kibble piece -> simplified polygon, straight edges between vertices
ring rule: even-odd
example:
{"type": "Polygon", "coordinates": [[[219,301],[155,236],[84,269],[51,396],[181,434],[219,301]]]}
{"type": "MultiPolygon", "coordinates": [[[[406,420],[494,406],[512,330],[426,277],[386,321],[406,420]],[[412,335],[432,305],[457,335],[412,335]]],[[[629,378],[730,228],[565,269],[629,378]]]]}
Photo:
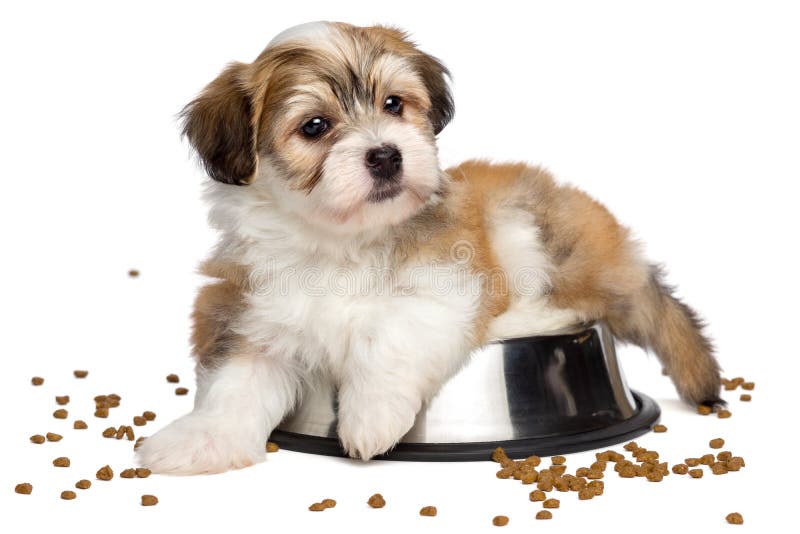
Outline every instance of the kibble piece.
{"type": "Polygon", "coordinates": [[[554,465],[549,468],[551,472],[558,476],[560,476],[564,474],[566,470],[567,466],[563,465],[554,465]]]}
{"type": "Polygon", "coordinates": [[[702,404],[701,404],[697,406],[697,413],[701,415],[707,415],[711,414],[713,410],[710,406],[702,404]]]}
{"type": "Polygon", "coordinates": [[[66,500],[72,500],[76,498],[76,494],[75,492],[70,490],[65,490],[67,491],[62,491],[61,495],[61,499],[66,500]]]}
{"type": "Polygon", "coordinates": [[[728,469],[725,463],[721,462],[715,462],[711,467],[712,473],[716,475],[719,475],[728,473],[728,469]]]}
{"type": "Polygon", "coordinates": [[[117,430],[115,436],[116,439],[118,440],[125,436],[127,428],[125,425],[121,425],[117,430]]]}
{"type": "Polygon", "coordinates": [[[524,462],[531,465],[535,467],[539,466],[541,462],[541,458],[539,456],[535,455],[531,455],[524,460],[524,462]]]}
{"type": "Polygon", "coordinates": [[[725,443],[724,439],[720,438],[716,438],[711,440],[710,439],[709,446],[714,449],[719,449],[723,447],[725,443]]]}
{"type": "Polygon", "coordinates": [[[653,427],[653,431],[657,433],[663,433],[667,431],[667,427],[666,426],[661,424],[658,424],[653,427]]]}
{"type": "Polygon", "coordinates": [[[735,513],[731,513],[726,516],[726,521],[730,524],[735,524],[739,525],[743,524],[743,518],[741,514],[739,513],[733,512],[735,513]]]}
{"type": "Polygon", "coordinates": [[[559,508],[561,502],[557,499],[551,498],[551,499],[544,500],[542,504],[544,508],[552,509],[559,508]]]}
{"type": "Polygon", "coordinates": [[[60,457],[53,460],[53,465],[56,467],[68,467],[70,466],[70,462],[69,458],[65,457],[60,457]]]}
{"type": "Polygon", "coordinates": [[[86,479],[83,479],[78,481],[75,485],[76,488],[81,489],[88,489],[92,486],[90,481],[86,479]]]}
{"type": "Polygon", "coordinates": [[[576,471],[576,473],[575,473],[577,477],[584,477],[588,474],[589,470],[587,467],[579,467],[576,471]]]}
{"type": "Polygon", "coordinates": [[[269,453],[279,452],[279,447],[277,443],[268,441],[266,445],[266,451],[269,453]]]}
{"type": "Polygon", "coordinates": [[[49,432],[46,435],[47,442],[48,441],[53,442],[57,442],[61,440],[62,436],[58,434],[49,432]]]}
{"type": "Polygon", "coordinates": [[[728,410],[725,409],[721,410],[717,413],[718,418],[722,419],[731,417],[732,413],[728,410]]]}
{"type": "Polygon", "coordinates": [[[552,464],[557,466],[564,465],[566,462],[566,458],[563,456],[552,456],[551,459],[552,464]]]}
{"type": "Polygon", "coordinates": [[[39,386],[43,384],[44,382],[44,378],[36,376],[31,378],[31,384],[35,386],[39,386]]]}
{"type": "Polygon", "coordinates": [[[183,387],[179,387],[175,389],[175,394],[179,396],[187,395],[189,390],[187,388],[183,387]]]}
{"type": "Polygon", "coordinates": [[[67,395],[63,396],[56,396],[55,399],[57,404],[60,405],[66,405],[70,402],[70,397],[67,395]]]}
{"type": "Polygon", "coordinates": [[[634,441],[631,441],[623,447],[626,451],[632,451],[638,448],[638,444],[634,441]]]}
{"type": "Polygon", "coordinates": [[[698,458],[687,458],[684,460],[687,466],[691,467],[695,467],[701,464],[701,460],[698,458]]]}
{"type": "Polygon", "coordinates": [[[102,432],[102,436],[106,438],[110,438],[115,436],[118,430],[113,427],[108,427],[102,432]]]}
{"type": "Polygon", "coordinates": [[[420,513],[419,511],[420,516],[425,516],[432,517],[437,515],[437,508],[434,506],[426,506],[422,508],[421,507],[420,513]]]}
{"type": "Polygon", "coordinates": [[[126,437],[128,441],[133,441],[135,438],[134,432],[132,427],[128,426],[126,428],[126,437]]]}
{"type": "Polygon", "coordinates": [[[693,478],[702,478],[703,474],[703,470],[698,468],[694,469],[690,469],[687,473],[693,478]]]}
{"type": "Polygon", "coordinates": [[[149,469],[145,468],[136,468],[135,471],[136,477],[141,478],[147,478],[150,476],[151,472],[149,469]]]}
{"type": "Polygon", "coordinates": [[[147,422],[147,421],[144,417],[140,416],[134,416],[133,419],[133,424],[136,426],[144,426],[147,422]]]}
{"type": "Polygon", "coordinates": [[[135,269],[130,269],[128,272],[129,277],[133,278],[137,278],[140,274],[139,270],[135,269]]]}
{"type": "Polygon", "coordinates": [[[68,411],[64,409],[59,409],[53,412],[53,417],[57,418],[58,419],[66,419],[68,416],[68,411]]]}
{"type": "Polygon", "coordinates": [[[723,451],[717,454],[717,460],[720,461],[727,461],[731,459],[733,454],[729,451],[723,451]]]}
{"type": "Polygon", "coordinates": [[[107,481],[111,480],[113,477],[113,470],[107,465],[98,470],[96,474],[96,478],[100,480],[107,481]]]}
{"type": "Polygon", "coordinates": [[[334,499],[326,498],[321,501],[321,504],[327,508],[331,508],[335,507],[337,503],[334,499]]]}
{"type": "Polygon", "coordinates": [[[307,508],[311,511],[323,511],[327,509],[325,505],[319,502],[318,503],[314,503],[307,508]]]}
{"type": "Polygon", "coordinates": [[[587,500],[592,499],[595,495],[595,494],[594,490],[587,487],[587,488],[582,489],[578,492],[578,496],[579,500],[587,500]]]}
{"type": "Polygon", "coordinates": [[[30,441],[36,444],[40,444],[44,443],[47,439],[43,436],[37,434],[30,437],[30,441]]]}
{"type": "Polygon", "coordinates": [[[749,394],[742,394],[740,397],[740,401],[746,402],[750,402],[752,400],[752,396],[749,394]]]}
{"type": "Polygon", "coordinates": [[[505,526],[509,523],[509,518],[506,516],[495,516],[492,521],[493,525],[496,526],[505,526]]]}
{"type": "Polygon", "coordinates": [[[546,510],[542,510],[538,512],[537,513],[535,517],[538,520],[547,520],[552,519],[552,514],[550,511],[546,510]]]}
{"type": "Polygon", "coordinates": [[[646,478],[648,481],[655,482],[661,482],[663,479],[663,475],[661,472],[657,471],[652,471],[646,474],[646,478]]]}
{"type": "Polygon", "coordinates": [[[154,412],[150,411],[144,411],[142,415],[143,418],[147,421],[153,421],[156,419],[156,415],[154,412]]]}
{"type": "Polygon", "coordinates": [[[122,471],[119,476],[122,478],[130,479],[136,477],[136,473],[135,469],[131,468],[122,471]]]}
{"type": "Polygon", "coordinates": [[[76,429],[88,429],[88,427],[87,423],[82,420],[75,420],[73,424],[73,428],[76,429]]]}
{"type": "Polygon", "coordinates": [[[530,491],[529,497],[530,501],[537,502],[544,501],[546,498],[546,493],[543,491],[538,489],[531,492],[530,491]]]}
{"type": "Polygon", "coordinates": [[[713,465],[715,462],[715,458],[713,454],[706,454],[701,457],[700,462],[701,464],[709,466],[713,465]]]}
{"type": "Polygon", "coordinates": [[[742,389],[750,391],[754,389],[755,385],[754,382],[745,382],[741,384],[742,389]]]}
{"type": "Polygon", "coordinates": [[[745,467],[745,463],[743,457],[733,457],[725,463],[729,471],[738,471],[740,468],[745,467]]]}
{"type": "Polygon", "coordinates": [[[586,476],[586,478],[593,480],[597,479],[601,479],[604,477],[604,473],[598,469],[590,469],[586,476]]]}
{"type": "Polygon", "coordinates": [[[100,418],[107,418],[109,413],[108,408],[104,407],[100,407],[102,408],[97,408],[95,412],[94,411],[94,416],[100,418]]]}
{"type": "Polygon", "coordinates": [[[31,484],[29,483],[20,483],[15,486],[15,493],[27,495],[32,493],[33,488],[31,484]]]}
{"type": "Polygon", "coordinates": [[[150,495],[142,495],[141,498],[141,502],[142,506],[152,506],[157,504],[158,500],[156,496],[150,495]]]}
{"type": "Polygon", "coordinates": [[[514,473],[515,469],[513,466],[508,467],[504,467],[500,469],[500,470],[496,472],[496,477],[500,479],[508,479],[512,477],[514,473]]]}
{"type": "Polygon", "coordinates": [[[688,472],[688,466],[685,464],[677,464],[672,467],[672,472],[676,474],[683,475],[687,474],[688,472]]]}
{"type": "Polygon", "coordinates": [[[167,382],[172,383],[178,383],[180,380],[178,375],[176,374],[168,374],[166,378],[167,382]]]}
{"type": "Polygon", "coordinates": [[[378,493],[376,493],[369,498],[367,502],[370,507],[375,508],[383,508],[386,503],[382,495],[378,493]]]}
{"type": "Polygon", "coordinates": [[[538,481],[538,472],[535,470],[531,470],[531,471],[524,473],[520,479],[523,485],[527,485],[532,484],[538,481]]]}
{"type": "Polygon", "coordinates": [[[559,476],[554,482],[554,487],[557,491],[566,492],[570,490],[570,486],[569,481],[559,476]]]}
{"type": "Polygon", "coordinates": [[[593,463],[592,463],[589,470],[594,470],[605,471],[607,467],[607,462],[605,461],[597,461],[593,463]]]}
{"type": "Polygon", "coordinates": [[[140,437],[136,439],[136,441],[134,445],[134,450],[136,450],[139,448],[146,438],[147,437],[141,436],[140,437]]]}
{"type": "Polygon", "coordinates": [[[76,378],[86,378],[88,375],[88,370],[74,370],[73,373],[76,378]]]}

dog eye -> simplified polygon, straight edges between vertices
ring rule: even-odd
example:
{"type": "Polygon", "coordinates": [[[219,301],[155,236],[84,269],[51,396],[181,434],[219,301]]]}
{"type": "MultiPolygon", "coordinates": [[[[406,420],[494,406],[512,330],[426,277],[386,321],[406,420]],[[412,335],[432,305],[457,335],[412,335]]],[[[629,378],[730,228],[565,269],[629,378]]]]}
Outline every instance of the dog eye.
{"type": "Polygon", "coordinates": [[[402,100],[400,97],[392,95],[386,98],[384,102],[384,110],[391,114],[398,115],[402,114],[403,105],[402,100]]]}
{"type": "Polygon", "coordinates": [[[309,138],[316,138],[326,131],[330,127],[329,121],[321,117],[314,117],[304,124],[301,128],[302,133],[309,138]]]}

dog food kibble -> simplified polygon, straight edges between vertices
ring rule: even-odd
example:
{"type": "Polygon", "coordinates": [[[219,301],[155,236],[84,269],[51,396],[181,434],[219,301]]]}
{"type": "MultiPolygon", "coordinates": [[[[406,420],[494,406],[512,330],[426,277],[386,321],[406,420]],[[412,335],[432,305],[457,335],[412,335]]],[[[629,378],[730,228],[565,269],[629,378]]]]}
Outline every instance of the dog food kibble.
{"type": "Polygon", "coordinates": [[[189,390],[187,388],[183,387],[179,387],[175,389],[175,394],[180,396],[187,395],[189,390]]]}
{"type": "Polygon", "coordinates": [[[376,493],[369,498],[367,502],[370,507],[375,508],[383,508],[386,503],[382,495],[378,493],[376,493]]]}
{"type": "Polygon", "coordinates": [[[729,471],[725,463],[721,462],[715,462],[711,467],[712,473],[716,475],[726,474],[729,471]]]}
{"type": "Polygon", "coordinates": [[[693,478],[702,478],[703,474],[703,470],[698,468],[694,469],[690,469],[687,473],[693,478]]]}
{"type": "Polygon", "coordinates": [[[706,454],[706,455],[701,456],[700,463],[704,465],[711,466],[715,462],[715,458],[713,454],[706,454]]]}
{"type": "Polygon", "coordinates": [[[132,427],[128,426],[126,428],[126,437],[128,441],[133,441],[135,437],[134,432],[132,427]]]}
{"type": "Polygon", "coordinates": [[[434,506],[426,506],[422,508],[421,509],[419,513],[421,517],[422,516],[433,517],[437,515],[437,508],[434,506]]]}
{"type": "Polygon", "coordinates": [[[115,438],[118,440],[125,436],[127,428],[125,425],[121,425],[117,430],[115,434],[115,438]]]}
{"type": "Polygon", "coordinates": [[[142,436],[138,438],[137,438],[135,443],[134,446],[134,450],[137,450],[141,444],[145,441],[146,437],[142,436]]]}
{"type": "Polygon", "coordinates": [[[632,451],[638,448],[638,444],[634,441],[631,441],[622,448],[627,451],[632,451]]]}
{"type": "Polygon", "coordinates": [[[43,384],[44,382],[44,378],[34,376],[36,377],[32,377],[31,382],[31,384],[35,386],[39,386],[43,384]]]}
{"type": "Polygon", "coordinates": [[[672,472],[676,474],[683,475],[687,474],[688,472],[688,466],[685,464],[677,464],[672,467],[672,472]]]}
{"type": "Polygon", "coordinates": [[[538,512],[537,513],[535,517],[538,520],[547,520],[552,519],[552,514],[550,511],[546,510],[542,510],[538,512]]]}
{"type": "Polygon", "coordinates": [[[178,383],[179,381],[180,380],[178,375],[174,374],[168,374],[166,378],[167,382],[172,383],[178,383]]]}
{"type": "Polygon", "coordinates": [[[697,467],[701,462],[699,458],[686,458],[685,461],[686,465],[690,467],[697,467]]]}
{"type": "Polygon", "coordinates": [[[72,500],[76,498],[76,494],[75,492],[70,490],[65,490],[67,491],[62,491],[61,495],[61,499],[66,500],[72,500]]]}
{"type": "Polygon", "coordinates": [[[45,442],[46,440],[47,439],[43,436],[38,434],[30,437],[30,441],[36,444],[41,444],[45,442]]]}
{"type": "Polygon", "coordinates": [[[552,464],[557,466],[564,465],[566,462],[566,458],[563,456],[553,456],[551,459],[552,464]]]}
{"type": "Polygon", "coordinates": [[[31,494],[33,488],[31,484],[29,483],[20,483],[15,486],[15,493],[27,495],[31,494]]]}
{"type": "Polygon", "coordinates": [[[701,415],[710,415],[713,411],[711,407],[707,405],[701,404],[697,406],[697,413],[701,415]]]}
{"type": "Polygon", "coordinates": [[[133,424],[136,426],[144,426],[147,422],[147,421],[144,417],[140,416],[134,416],[133,419],[133,424]]]}
{"type": "Polygon", "coordinates": [[[94,416],[98,418],[107,418],[109,413],[108,408],[104,407],[100,407],[102,408],[97,408],[95,412],[94,411],[94,416]]]}
{"type": "Polygon", "coordinates": [[[88,375],[88,371],[86,370],[74,370],[73,373],[76,378],[86,378],[88,375]]]}
{"type": "Polygon", "coordinates": [[[158,500],[156,496],[150,495],[142,495],[141,498],[141,502],[142,506],[152,506],[157,504],[158,500]]]}
{"type": "Polygon", "coordinates": [[[731,417],[732,413],[728,410],[724,409],[719,411],[718,410],[717,416],[722,419],[731,417]]]}
{"type": "Polygon", "coordinates": [[[316,503],[314,503],[307,508],[311,511],[323,511],[327,509],[325,505],[320,502],[316,503]]]}
{"type": "Polygon", "coordinates": [[[541,458],[536,455],[532,455],[530,456],[524,460],[524,463],[528,464],[534,467],[535,467],[539,466],[541,462],[541,458]]]}
{"type": "Polygon", "coordinates": [[[740,397],[740,401],[746,402],[750,402],[752,400],[752,396],[749,394],[742,394],[740,397]]]}
{"type": "Polygon", "coordinates": [[[106,438],[110,438],[115,436],[117,432],[117,430],[113,427],[108,427],[102,432],[102,436],[106,438]]]}
{"type": "Polygon", "coordinates": [[[153,421],[156,419],[156,415],[154,412],[150,411],[144,411],[142,415],[143,418],[147,421],[153,421]]]}
{"type": "Polygon", "coordinates": [[[96,478],[100,480],[107,481],[111,480],[113,477],[113,470],[107,465],[98,470],[96,474],[96,478]]]}
{"type": "Polygon", "coordinates": [[[740,468],[745,467],[745,462],[743,458],[737,456],[732,458],[725,463],[729,471],[738,471],[740,468]]]}
{"type": "Polygon", "coordinates": [[[666,426],[661,424],[658,424],[653,427],[653,431],[657,433],[663,433],[667,431],[667,427],[666,426]]]}
{"type": "Polygon", "coordinates": [[[91,483],[88,479],[83,479],[78,481],[75,485],[76,488],[86,490],[84,489],[88,489],[91,487],[91,483]]]}
{"type": "Polygon", "coordinates": [[[53,417],[59,419],[66,419],[68,416],[68,411],[64,409],[59,409],[53,412],[53,417]]]}
{"type": "Polygon", "coordinates": [[[495,516],[492,521],[493,525],[496,526],[505,526],[509,523],[509,518],[505,516],[495,516]]]}
{"type": "Polygon", "coordinates": [[[537,489],[537,490],[532,491],[529,495],[530,501],[537,502],[544,501],[546,498],[546,493],[543,491],[537,489]]]}
{"type": "Polygon", "coordinates": [[[542,503],[544,508],[552,509],[559,508],[560,504],[560,500],[551,498],[546,500],[542,503]]]}
{"type": "Polygon", "coordinates": [[[742,389],[750,391],[754,389],[755,385],[754,382],[746,382],[741,385],[742,389]]]}
{"type": "Polygon", "coordinates": [[[595,495],[595,494],[594,490],[587,487],[587,488],[582,489],[578,492],[578,496],[579,500],[587,500],[592,499],[595,495]]]}
{"type": "Polygon", "coordinates": [[[717,460],[720,461],[727,461],[731,459],[733,454],[729,451],[723,451],[717,454],[717,460]]]}
{"type": "Polygon", "coordinates": [[[63,396],[56,396],[55,399],[57,404],[60,405],[65,405],[69,403],[70,399],[71,398],[67,395],[63,396]]]}
{"type": "Polygon", "coordinates": [[[57,442],[61,440],[62,436],[58,434],[49,432],[46,435],[47,442],[48,441],[53,442],[57,442]]]}
{"type": "Polygon", "coordinates": [[[266,445],[266,451],[269,453],[279,452],[279,447],[277,443],[268,441],[266,445]]]}
{"type": "Polygon", "coordinates": [[[709,446],[714,449],[719,449],[723,447],[725,443],[724,439],[720,438],[716,438],[711,440],[710,439],[709,446]]]}
{"type": "Polygon", "coordinates": [[[740,525],[744,523],[743,518],[741,514],[739,513],[733,512],[735,513],[731,513],[726,516],[726,520],[729,524],[733,524],[740,525]]]}
{"type": "Polygon", "coordinates": [[[135,469],[131,468],[122,471],[119,476],[122,478],[130,479],[131,478],[135,478],[136,474],[135,469]]]}
{"type": "Polygon", "coordinates": [[[53,460],[53,465],[56,467],[68,467],[70,466],[70,462],[69,458],[65,457],[60,457],[53,460]]]}
{"type": "Polygon", "coordinates": [[[337,503],[334,499],[326,498],[321,501],[321,504],[327,508],[333,508],[335,507],[337,503]]]}
{"type": "Polygon", "coordinates": [[[82,420],[75,420],[73,424],[73,428],[77,430],[88,429],[88,427],[87,423],[82,420]]]}
{"type": "Polygon", "coordinates": [[[128,272],[128,276],[132,278],[137,278],[140,274],[140,272],[138,270],[134,269],[130,269],[128,272]]]}

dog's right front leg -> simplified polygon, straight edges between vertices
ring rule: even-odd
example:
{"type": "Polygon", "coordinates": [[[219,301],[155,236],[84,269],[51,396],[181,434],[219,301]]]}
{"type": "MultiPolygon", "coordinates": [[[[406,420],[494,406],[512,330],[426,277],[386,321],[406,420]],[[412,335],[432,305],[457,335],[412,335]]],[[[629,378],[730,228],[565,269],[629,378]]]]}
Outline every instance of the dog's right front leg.
{"type": "Polygon", "coordinates": [[[270,432],[293,406],[298,388],[298,376],[288,361],[262,354],[238,354],[228,358],[213,369],[198,368],[198,387],[193,411],[176,420],[143,442],[137,451],[139,463],[157,473],[184,474],[216,473],[247,466],[263,461],[265,457],[265,444],[270,432]]]}

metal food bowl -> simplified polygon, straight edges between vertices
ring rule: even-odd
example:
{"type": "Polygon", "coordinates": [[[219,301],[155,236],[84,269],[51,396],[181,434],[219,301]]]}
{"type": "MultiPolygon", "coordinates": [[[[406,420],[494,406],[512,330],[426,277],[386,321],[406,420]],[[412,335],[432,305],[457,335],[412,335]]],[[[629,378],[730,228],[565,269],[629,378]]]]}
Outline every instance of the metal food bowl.
{"type": "MultiPolygon", "coordinates": [[[[625,441],[647,432],[660,416],[660,409],[652,399],[627,387],[616,357],[613,336],[603,324],[592,324],[542,335],[494,341],[475,351],[467,365],[444,385],[440,391],[418,414],[414,425],[396,447],[377,459],[421,461],[458,461],[487,460],[496,446],[503,447],[511,457],[523,457],[533,454],[545,456],[589,450],[625,441]]],[[[285,449],[316,454],[346,456],[337,438],[336,394],[334,386],[325,385],[306,391],[298,408],[281,423],[270,439],[285,449]]]]}

